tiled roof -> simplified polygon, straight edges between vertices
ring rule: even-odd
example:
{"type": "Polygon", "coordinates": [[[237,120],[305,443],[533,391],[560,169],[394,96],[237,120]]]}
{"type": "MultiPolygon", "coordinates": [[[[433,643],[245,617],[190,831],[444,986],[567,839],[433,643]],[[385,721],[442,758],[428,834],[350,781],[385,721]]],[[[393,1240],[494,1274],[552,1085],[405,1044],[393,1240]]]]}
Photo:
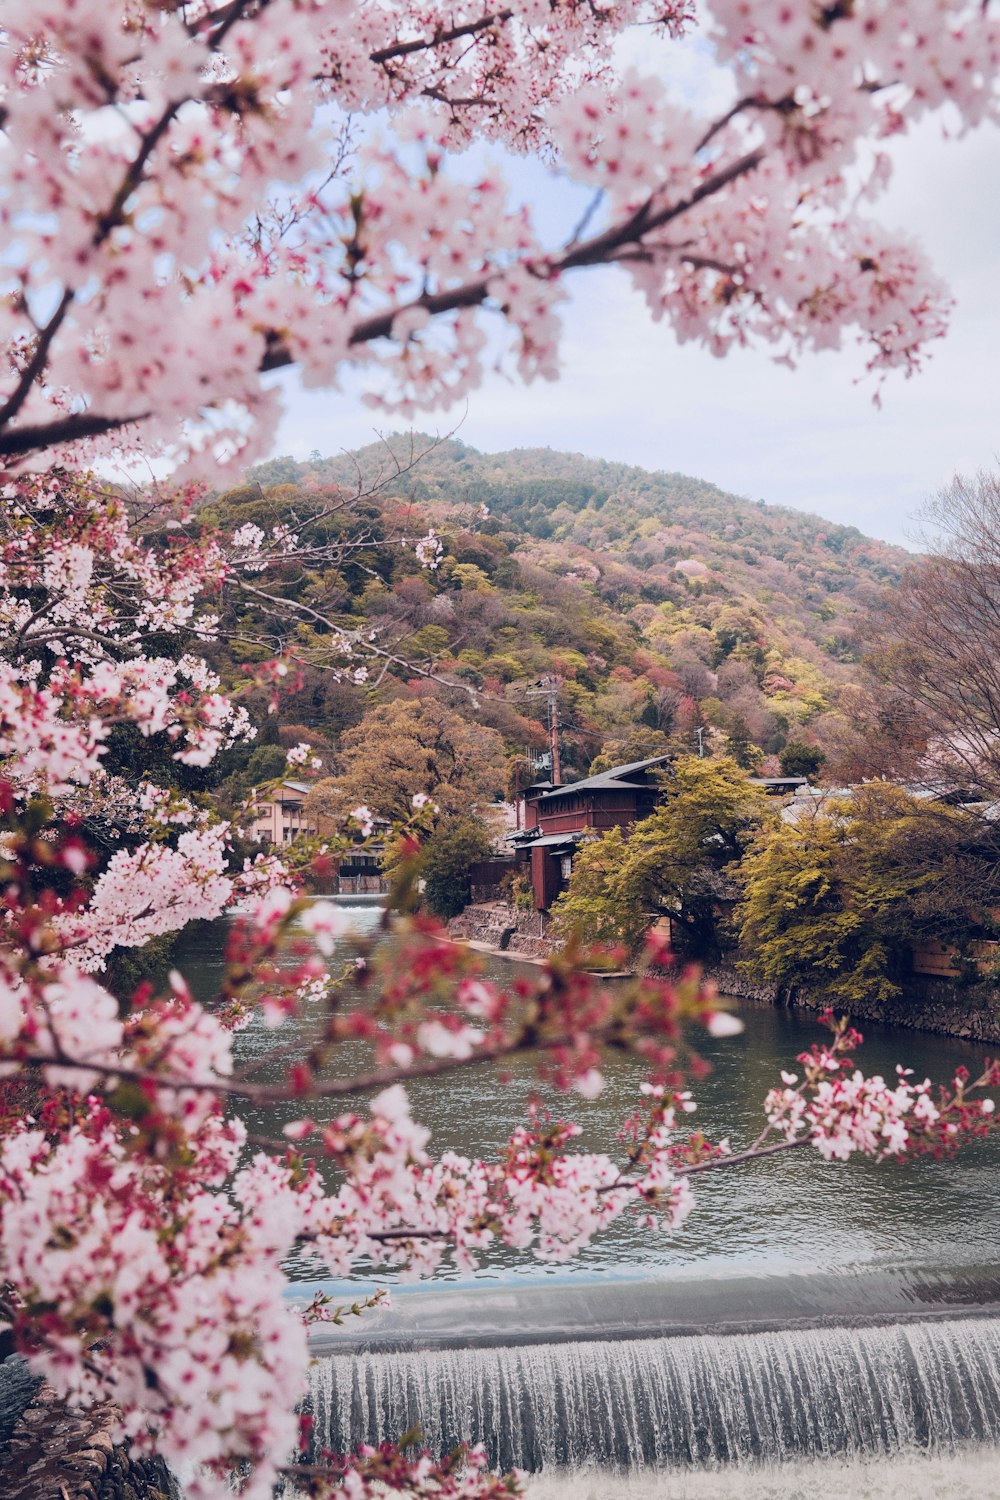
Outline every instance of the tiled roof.
{"type": "Polygon", "coordinates": [[[516,834],[510,835],[508,841],[520,848],[551,847],[562,845],[574,845],[579,842],[584,833],[592,830],[576,830],[563,833],[530,837],[536,830],[527,830],[516,834]]]}
{"type": "Polygon", "coordinates": [[[651,768],[662,766],[672,758],[668,754],[641,761],[612,767],[602,772],[575,782],[556,787],[545,793],[537,801],[541,803],[569,794],[575,794],[583,790],[617,789],[623,787],[634,789],[644,789],[644,783],[629,780],[630,777],[640,774],[651,768]]]}

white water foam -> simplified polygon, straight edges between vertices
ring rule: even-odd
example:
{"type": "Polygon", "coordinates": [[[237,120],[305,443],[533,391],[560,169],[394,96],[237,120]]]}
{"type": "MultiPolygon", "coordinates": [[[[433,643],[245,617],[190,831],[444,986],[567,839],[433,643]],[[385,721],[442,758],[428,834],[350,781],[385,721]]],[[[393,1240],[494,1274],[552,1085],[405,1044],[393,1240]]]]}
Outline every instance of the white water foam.
{"type": "Polygon", "coordinates": [[[719,1469],[624,1475],[598,1469],[551,1471],[529,1478],[526,1500],[818,1500],[963,1500],[996,1500],[1000,1493],[1000,1450],[990,1447],[972,1449],[960,1454],[932,1456],[913,1455],[872,1461],[803,1461],[734,1470],[719,1469]]]}
{"type": "Polygon", "coordinates": [[[863,1464],[882,1457],[890,1462],[916,1452],[964,1454],[972,1443],[1000,1449],[1000,1319],[974,1318],[871,1328],[792,1329],[746,1335],[716,1335],[359,1354],[316,1360],[312,1372],[312,1408],[321,1445],[342,1452],[419,1428],[432,1452],[446,1452],[461,1437],[486,1444],[492,1462],[502,1468],[634,1471],[637,1477],[670,1467],[721,1474],[733,1463],[757,1473],[760,1465],[828,1460],[863,1464]]]}

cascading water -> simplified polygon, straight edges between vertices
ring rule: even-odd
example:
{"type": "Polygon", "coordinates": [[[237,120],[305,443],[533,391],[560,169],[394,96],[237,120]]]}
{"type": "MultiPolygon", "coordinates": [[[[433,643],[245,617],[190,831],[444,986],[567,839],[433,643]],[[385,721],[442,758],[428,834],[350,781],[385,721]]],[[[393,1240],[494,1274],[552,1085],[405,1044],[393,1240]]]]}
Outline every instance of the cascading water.
{"type": "Polygon", "coordinates": [[[709,1465],[785,1460],[798,1456],[856,1458],[921,1450],[951,1451],[968,1442],[1000,1443],[1000,1320],[976,1317],[867,1328],[797,1328],[745,1334],[568,1341],[545,1344],[346,1353],[315,1361],[311,1398],[318,1442],[338,1452],[420,1428],[431,1451],[445,1452],[461,1438],[485,1444],[494,1465],[538,1470],[553,1465],[597,1465],[617,1470],[644,1466],[709,1465]]]}

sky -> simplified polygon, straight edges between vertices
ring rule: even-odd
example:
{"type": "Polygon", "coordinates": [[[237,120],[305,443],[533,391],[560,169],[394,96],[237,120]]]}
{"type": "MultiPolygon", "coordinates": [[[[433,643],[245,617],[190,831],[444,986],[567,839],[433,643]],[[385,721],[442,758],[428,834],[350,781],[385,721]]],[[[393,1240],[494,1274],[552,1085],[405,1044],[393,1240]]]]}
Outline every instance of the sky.
{"type": "MultiPolygon", "coordinates": [[[[525,386],[492,374],[463,405],[417,423],[422,431],[449,432],[484,452],[539,445],[693,475],[740,495],[809,510],[891,542],[920,546],[920,510],[955,473],[1000,465],[1000,131],[990,126],[962,139],[943,139],[941,121],[930,121],[895,148],[896,171],[890,191],[871,210],[882,223],[920,239],[957,299],[948,338],[937,343],[923,372],[909,380],[891,374],[876,407],[860,351],[847,342],[844,350],[805,358],[795,371],[776,365],[764,351],[737,351],[720,361],[694,345],[679,347],[668,328],[652,323],[641,300],[614,268],[580,272],[572,282],[559,382],[525,386]]],[[[273,452],[303,458],[316,449],[326,455],[373,441],[378,431],[404,430],[407,422],[366,406],[357,383],[338,393],[302,392],[293,377],[283,377],[288,406],[273,452]]],[[[549,234],[575,223],[580,202],[573,189],[555,185],[538,165],[509,164],[514,188],[533,208],[549,234]]],[[[709,89],[696,59],[682,85],[694,96],[709,89]]]]}

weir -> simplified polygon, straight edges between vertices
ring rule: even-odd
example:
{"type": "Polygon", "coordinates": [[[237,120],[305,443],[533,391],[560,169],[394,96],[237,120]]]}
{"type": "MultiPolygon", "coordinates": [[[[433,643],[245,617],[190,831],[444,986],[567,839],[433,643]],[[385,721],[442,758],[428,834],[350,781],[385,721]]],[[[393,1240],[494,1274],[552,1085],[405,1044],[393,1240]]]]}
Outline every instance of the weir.
{"type": "Polygon", "coordinates": [[[971,1442],[1000,1444],[1000,1314],[996,1274],[971,1268],[962,1273],[872,1272],[854,1276],[741,1278],[732,1282],[503,1289],[401,1294],[395,1310],[377,1316],[384,1326],[362,1337],[336,1334],[317,1344],[311,1399],[317,1443],[340,1452],[419,1428],[430,1450],[444,1453],[462,1438],[484,1444],[494,1465],[529,1469],[594,1465],[613,1470],[650,1466],[739,1464],[807,1457],[867,1458],[916,1450],[949,1452],[971,1442]],[[587,1298],[599,1316],[573,1328],[568,1315],[587,1298]],[[703,1319],[699,1332],[681,1331],[680,1305],[703,1319]],[[526,1340],[526,1324],[547,1305],[548,1315],[526,1340]],[[450,1337],[441,1325],[443,1305],[451,1304],[450,1337]],[[421,1310],[429,1327],[420,1338],[421,1310]]]}
{"type": "Polygon", "coordinates": [[[339,1452],[419,1428],[431,1452],[444,1453],[463,1438],[485,1444],[494,1465],[537,1470],[550,1465],[632,1466],[780,1461],[794,1456],[877,1456],[922,1449],[951,1450],[968,1441],[1000,1443],[1000,1323],[991,1318],[858,1329],[808,1329],[725,1336],[713,1335],[366,1354],[318,1360],[312,1370],[312,1406],[318,1443],[339,1452]]]}

